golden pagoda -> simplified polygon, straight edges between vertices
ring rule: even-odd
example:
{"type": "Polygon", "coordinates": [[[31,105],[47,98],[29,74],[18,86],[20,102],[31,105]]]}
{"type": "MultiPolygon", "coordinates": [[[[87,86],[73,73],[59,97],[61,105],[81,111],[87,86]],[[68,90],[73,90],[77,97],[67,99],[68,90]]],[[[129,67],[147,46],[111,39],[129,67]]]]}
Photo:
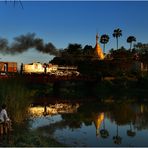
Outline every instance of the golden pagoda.
{"type": "Polygon", "coordinates": [[[104,59],[104,55],[100,46],[98,42],[98,39],[99,37],[97,32],[96,37],[96,43],[95,50],[100,60],[103,60],[104,59]]]}

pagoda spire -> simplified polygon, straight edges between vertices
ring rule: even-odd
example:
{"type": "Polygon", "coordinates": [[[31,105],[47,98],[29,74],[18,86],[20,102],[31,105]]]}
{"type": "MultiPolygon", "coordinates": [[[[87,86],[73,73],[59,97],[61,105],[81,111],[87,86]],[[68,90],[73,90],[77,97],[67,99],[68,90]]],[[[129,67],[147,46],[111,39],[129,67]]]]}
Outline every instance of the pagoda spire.
{"type": "Polygon", "coordinates": [[[96,45],[98,42],[98,38],[99,40],[98,32],[96,35],[96,45]]]}

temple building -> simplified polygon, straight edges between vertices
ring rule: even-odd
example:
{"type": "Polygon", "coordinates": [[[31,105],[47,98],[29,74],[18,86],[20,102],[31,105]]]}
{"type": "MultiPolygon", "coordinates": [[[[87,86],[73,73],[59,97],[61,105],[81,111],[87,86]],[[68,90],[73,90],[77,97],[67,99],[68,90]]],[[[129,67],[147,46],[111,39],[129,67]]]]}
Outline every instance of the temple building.
{"type": "Polygon", "coordinates": [[[95,51],[100,60],[103,60],[104,59],[104,55],[102,50],[98,42],[98,38],[99,38],[98,34],[96,34],[96,42],[95,51]]]}

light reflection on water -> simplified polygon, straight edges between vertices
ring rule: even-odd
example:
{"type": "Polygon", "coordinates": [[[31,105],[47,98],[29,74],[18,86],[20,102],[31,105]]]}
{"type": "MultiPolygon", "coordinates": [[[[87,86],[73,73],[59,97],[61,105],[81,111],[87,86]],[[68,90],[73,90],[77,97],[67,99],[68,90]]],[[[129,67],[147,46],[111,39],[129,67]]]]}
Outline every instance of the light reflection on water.
{"type": "Polygon", "coordinates": [[[33,129],[39,130],[44,135],[48,136],[52,136],[58,141],[69,146],[124,146],[128,147],[129,146],[148,146],[148,139],[147,141],[148,133],[148,108],[146,105],[130,104],[121,104],[118,106],[110,105],[105,109],[100,109],[96,110],[95,108],[88,110],[88,106],[84,106],[75,113],[65,114],[61,114],[42,116],[32,118],[31,124],[33,129]],[[108,131],[108,135],[104,135],[100,131],[105,129],[108,131]],[[51,128],[54,131],[50,132],[51,128]]]}
{"type": "MultiPolygon", "coordinates": [[[[108,146],[116,146],[116,144],[114,144],[113,137],[114,136],[116,135],[116,124],[109,121],[111,120],[108,119],[104,119],[106,120],[106,124],[109,125],[107,128],[109,131],[109,137],[105,139],[101,137],[101,135],[96,136],[96,128],[94,124],[87,126],[84,124],[82,124],[81,128],[73,130],[72,129],[68,127],[64,129],[57,129],[54,134],[54,138],[57,139],[58,139],[59,142],[64,143],[71,146],[91,146],[91,147],[96,146],[103,146],[101,147],[108,146]]],[[[128,129],[128,126],[119,126],[119,134],[121,137],[125,137],[122,140],[122,144],[118,145],[121,146],[135,146],[135,139],[136,140],[138,140],[138,137],[132,138],[128,138],[126,134],[126,130],[124,129],[128,129]]],[[[137,146],[142,146],[142,144],[138,143],[136,143],[137,146]]],[[[146,142],[147,138],[146,137],[144,141],[146,142]]],[[[100,128],[101,130],[102,128],[102,124],[100,128]]]]}

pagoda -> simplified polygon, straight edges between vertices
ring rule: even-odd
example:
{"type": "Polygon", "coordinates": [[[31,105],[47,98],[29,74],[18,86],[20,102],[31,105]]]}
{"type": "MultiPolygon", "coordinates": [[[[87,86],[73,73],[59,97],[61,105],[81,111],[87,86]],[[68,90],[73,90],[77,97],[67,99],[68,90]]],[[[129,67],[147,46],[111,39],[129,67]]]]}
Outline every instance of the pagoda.
{"type": "Polygon", "coordinates": [[[96,52],[99,59],[99,60],[103,60],[104,59],[104,55],[100,46],[98,42],[98,39],[99,37],[97,32],[96,37],[96,41],[95,52],[96,52]]]}

